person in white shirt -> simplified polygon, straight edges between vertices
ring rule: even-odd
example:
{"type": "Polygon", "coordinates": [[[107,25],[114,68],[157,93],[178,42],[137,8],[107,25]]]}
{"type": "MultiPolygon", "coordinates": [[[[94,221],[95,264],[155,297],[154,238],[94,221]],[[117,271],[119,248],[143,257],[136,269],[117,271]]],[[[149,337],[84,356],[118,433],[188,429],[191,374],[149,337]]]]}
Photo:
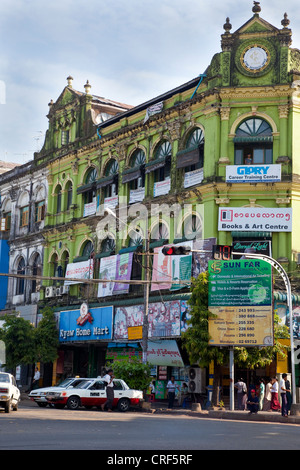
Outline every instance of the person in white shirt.
{"type": "Polygon", "coordinates": [[[287,417],[288,415],[287,401],[287,397],[286,392],[287,392],[286,388],[287,374],[285,373],[283,373],[279,385],[279,391],[281,395],[281,402],[282,400],[281,406],[282,412],[282,416],[287,417]]]}
{"type": "Polygon", "coordinates": [[[40,373],[38,369],[38,367],[35,368],[35,373],[33,379],[32,385],[32,389],[37,389],[39,386],[40,373]]]}
{"type": "Polygon", "coordinates": [[[168,408],[173,408],[174,404],[175,397],[175,393],[176,389],[180,389],[179,388],[178,384],[175,383],[175,377],[173,376],[172,375],[171,380],[169,380],[167,385],[168,395],[168,408]]]}
{"type": "Polygon", "coordinates": [[[274,411],[280,411],[280,404],[278,400],[278,382],[276,377],[273,377],[272,379],[271,396],[272,394],[271,403],[271,410],[274,411]]]}
{"type": "Polygon", "coordinates": [[[107,399],[105,403],[101,405],[102,412],[103,410],[104,412],[105,407],[107,407],[108,411],[111,412],[114,398],[113,377],[114,379],[113,370],[109,369],[103,379],[106,383],[106,385],[107,399]]]}

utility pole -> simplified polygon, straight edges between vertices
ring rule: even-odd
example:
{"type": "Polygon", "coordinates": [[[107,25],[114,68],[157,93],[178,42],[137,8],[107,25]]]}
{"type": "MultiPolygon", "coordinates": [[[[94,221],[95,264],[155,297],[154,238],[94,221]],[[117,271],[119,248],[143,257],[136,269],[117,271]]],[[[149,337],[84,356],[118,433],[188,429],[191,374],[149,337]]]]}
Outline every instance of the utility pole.
{"type": "Polygon", "coordinates": [[[147,362],[148,341],[149,325],[148,319],[149,299],[149,292],[150,286],[149,279],[150,281],[149,269],[150,265],[149,260],[150,262],[149,245],[149,234],[147,230],[147,234],[145,242],[145,255],[144,271],[145,275],[144,294],[144,313],[143,317],[142,340],[142,361],[145,365],[147,362]]]}

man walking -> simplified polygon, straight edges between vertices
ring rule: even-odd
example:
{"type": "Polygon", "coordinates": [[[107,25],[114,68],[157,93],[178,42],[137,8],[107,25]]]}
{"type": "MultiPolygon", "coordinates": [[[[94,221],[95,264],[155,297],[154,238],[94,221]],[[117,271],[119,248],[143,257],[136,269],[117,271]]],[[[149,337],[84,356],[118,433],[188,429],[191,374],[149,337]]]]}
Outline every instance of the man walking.
{"type": "Polygon", "coordinates": [[[112,410],[113,402],[114,398],[113,379],[114,378],[112,369],[109,369],[103,379],[106,383],[106,385],[107,399],[105,403],[101,405],[101,408],[103,412],[105,408],[106,406],[108,410],[110,413],[112,410]]]}
{"type": "Polygon", "coordinates": [[[282,416],[287,417],[288,415],[288,408],[287,397],[286,393],[287,391],[286,387],[287,375],[288,374],[284,373],[282,375],[281,381],[280,379],[279,389],[281,396],[281,402],[282,400],[281,406],[282,412],[282,416]]]}

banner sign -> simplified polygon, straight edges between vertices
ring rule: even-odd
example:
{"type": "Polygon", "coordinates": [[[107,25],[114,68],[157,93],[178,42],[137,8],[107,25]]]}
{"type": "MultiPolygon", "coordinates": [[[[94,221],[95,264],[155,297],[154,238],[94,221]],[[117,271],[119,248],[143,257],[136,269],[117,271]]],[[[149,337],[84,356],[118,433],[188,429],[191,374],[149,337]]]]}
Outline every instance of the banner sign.
{"type": "Polygon", "coordinates": [[[146,114],[144,119],[144,123],[146,123],[149,119],[152,116],[156,114],[161,112],[163,109],[163,105],[164,105],[163,101],[161,102],[159,102],[151,106],[146,109],[146,114]]]}
{"type": "Polygon", "coordinates": [[[281,232],[292,232],[292,208],[268,208],[246,207],[220,207],[219,212],[218,231],[258,231],[281,232]]]}
{"type": "Polygon", "coordinates": [[[113,308],[114,307],[110,306],[109,307],[93,308],[88,309],[88,312],[77,310],[64,311],[60,312],[59,325],[59,342],[68,342],[100,340],[105,340],[112,339],[112,330],[113,308]]]}
{"type": "Polygon", "coordinates": [[[148,341],[147,361],[153,365],[163,366],[184,367],[184,364],[176,342],[175,340],[165,340],[163,341],[154,341],[156,342],[148,341]]]}
{"type": "MultiPolygon", "coordinates": [[[[192,271],[192,252],[187,255],[177,256],[179,255],[169,256],[165,256],[162,252],[163,247],[159,247],[154,249],[152,277],[152,281],[156,281],[151,283],[151,291],[155,291],[164,289],[177,290],[187,286],[183,284],[173,284],[174,281],[186,281],[190,283],[192,271]]],[[[183,246],[193,248],[193,241],[189,241],[176,244],[171,244],[167,246],[183,246]]]]}
{"type": "Polygon", "coordinates": [[[71,285],[80,283],[84,282],[85,279],[93,279],[94,261],[92,258],[88,260],[76,263],[72,263],[68,264],[66,269],[65,278],[78,279],[78,281],[72,281],[66,280],[64,281],[64,285],[71,285]]]}
{"type": "MultiPolygon", "coordinates": [[[[173,301],[150,303],[148,311],[148,337],[165,337],[180,336],[180,323],[181,307],[180,300],[173,301]]],[[[128,339],[128,328],[141,326],[143,325],[144,309],[144,305],[134,305],[136,306],[118,307],[115,309],[114,324],[114,339],[128,339]]]]}
{"type": "Polygon", "coordinates": [[[265,261],[256,259],[227,261],[209,261],[209,296],[208,301],[209,309],[215,316],[209,320],[210,345],[233,346],[243,346],[248,347],[273,345],[272,280],[272,266],[265,261]]]}
{"type": "Polygon", "coordinates": [[[99,283],[98,290],[98,297],[103,297],[112,295],[117,294],[121,294],[128,293],[130,285],[129,283],[113,282],[115,279],[120,281],[125,280],[129,281],[131,278],[133,255],[132,251],[131,253],[125,253],[103,258],[101,259],[100,268],[99,279],[107,279],[107,282],[103,282],[99,283]]]}
{"type": "Polygon", "coordinates": [[[267,165],[230,165],[226,166],[226,183],[242,183],[246,182],[251,183],[264,182],[268,183],[281,181],[281,165],[277,164],[271,164],[267,165]]]}

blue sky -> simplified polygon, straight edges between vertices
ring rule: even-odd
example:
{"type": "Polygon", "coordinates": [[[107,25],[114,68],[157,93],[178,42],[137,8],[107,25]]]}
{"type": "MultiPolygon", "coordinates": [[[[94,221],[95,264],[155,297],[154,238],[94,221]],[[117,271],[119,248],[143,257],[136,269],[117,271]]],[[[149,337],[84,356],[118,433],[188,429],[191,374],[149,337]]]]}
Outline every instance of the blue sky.
{"type": "MultiPolygon", "coordinates": [[[[204,72],[216,52],[220,52],[220,35],[224,33],[223,26],[228,15],[234,32],[252,16],[253,1],[247,0],[124,0],[83,0],[0,0],[0,160],[23,163],[32,159],[34,154],[42,145],[48,125],[47,115],[49,100],[56,100],[67,83],[66,79],[69,74],[74,77],[73,88],[84,92],[84,85],[88,79],[94,94],[132,105],[137,105],[186,82],[204,72]]],[[[287,11],[293,33],[293,47],[300,49],[300,15],[299,0],[262,0],[260,16],[280,29],[283,15],[287,11]]]]}

